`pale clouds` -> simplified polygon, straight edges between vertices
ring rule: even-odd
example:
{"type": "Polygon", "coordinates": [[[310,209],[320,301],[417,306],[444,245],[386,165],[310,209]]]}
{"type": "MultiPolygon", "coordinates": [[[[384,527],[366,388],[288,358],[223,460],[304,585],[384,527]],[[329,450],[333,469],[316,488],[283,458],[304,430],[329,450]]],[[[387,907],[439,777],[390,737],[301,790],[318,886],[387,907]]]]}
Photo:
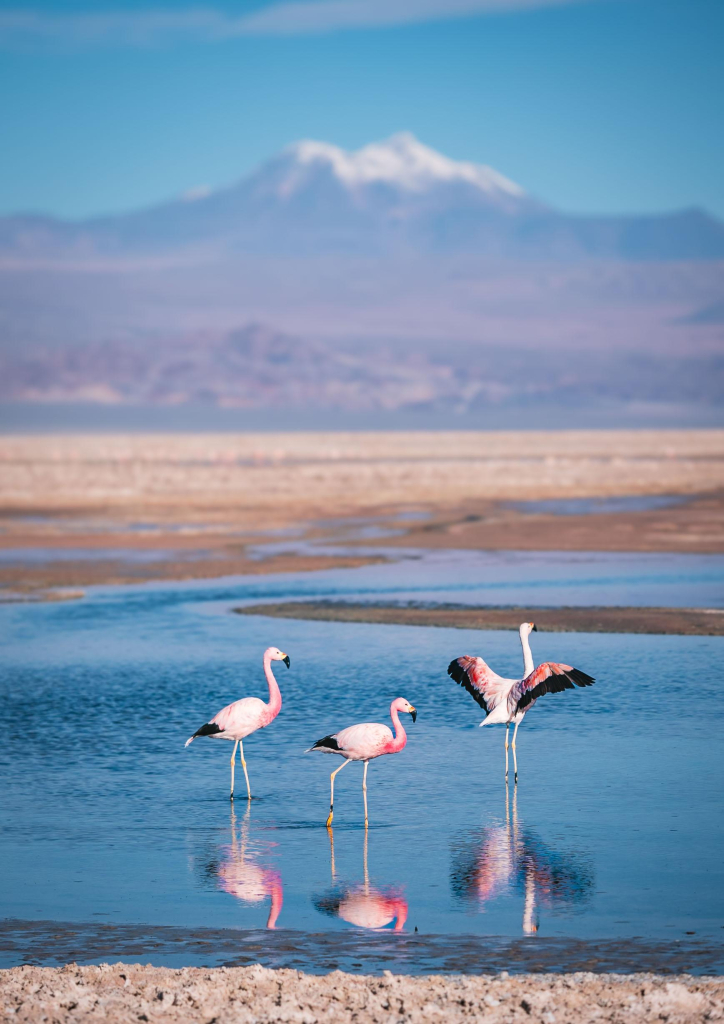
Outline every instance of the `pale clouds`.
{"type": "Polygon", "coordinates": [[[210,42],[246,36],[275,36],[316,34],[364,28],[384,27],[503,13],[508,13],[587,2],[592,0],[299,0],[289,0],[262,7],[251,13],[237,15],[213,8],[139,9],[132,11],[93,11],[59,14],[19,9],[0,11],[0,46],[42,45],[59,46],[117,45],[136,46],[162,45],[179,41],[210,42]]]}
{"type": "Polygon", "coordinates": [[[297,2],[276,3],[242,19],[245,33],[293,34],[320,33],[345,29],[400,25],[429,21],[567,5],[582,0],[304,0],[297,2]]]}

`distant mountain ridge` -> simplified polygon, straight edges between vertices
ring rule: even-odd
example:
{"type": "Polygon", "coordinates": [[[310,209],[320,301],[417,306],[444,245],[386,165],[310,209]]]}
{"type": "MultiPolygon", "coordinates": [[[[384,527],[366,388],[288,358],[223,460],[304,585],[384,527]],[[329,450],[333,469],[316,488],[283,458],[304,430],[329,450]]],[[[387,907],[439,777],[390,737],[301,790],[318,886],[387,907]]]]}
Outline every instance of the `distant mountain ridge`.
{"type": "Polygon", "coordinates": [[[403,132],[352,153],[327,143],[306,140],[294,143],[237,184],[213,191],[197,190],[155,208],[72,223],[47,216],[23,215],[0,218],[0,255],[19,259],[108,258],[204,250],[217,254],[392,256],[405,253],[478,255],[509,259],[577,261],[594,258],[639,261],[701,260],[724,259],[724,223],[697,209],[647,216],[575,216],[563,213],[528,195],[521,187],[490,167],[451,159],[420,143],[412,134],[403,132]]]}

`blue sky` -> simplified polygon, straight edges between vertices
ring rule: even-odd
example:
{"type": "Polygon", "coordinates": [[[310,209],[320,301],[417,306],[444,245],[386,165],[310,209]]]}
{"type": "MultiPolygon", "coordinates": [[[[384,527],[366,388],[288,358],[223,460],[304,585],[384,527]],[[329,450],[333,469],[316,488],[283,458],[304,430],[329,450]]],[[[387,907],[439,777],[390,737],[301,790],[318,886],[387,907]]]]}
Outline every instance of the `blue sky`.
{"type": "Polygon", "coordinates": [[[724,217],[724,4],[719,0],[301,0],[234,3],[196,0],[190,5],[166,0],[13,3],[5,0],[0,10],[0,128],[4,147],[0,168],[0,212],[41,211],[72,217],[145,206],[199,186],[230,183],[293,140],[310,136],[353,148],[404,129],[452,157],[488,163],[536,195],[566,210],[586,212],[646,212],[696,205],[724,217]]]}

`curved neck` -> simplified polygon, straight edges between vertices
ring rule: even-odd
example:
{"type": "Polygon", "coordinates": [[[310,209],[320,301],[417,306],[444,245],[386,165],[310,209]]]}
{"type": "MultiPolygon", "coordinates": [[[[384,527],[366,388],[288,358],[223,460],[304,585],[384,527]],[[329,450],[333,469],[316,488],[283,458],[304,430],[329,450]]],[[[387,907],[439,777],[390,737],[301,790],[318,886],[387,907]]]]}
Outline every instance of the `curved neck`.
{"type": "Polygon", "coordinates": [[[535,668],[534,664],[528,636],[527,634],[521,633],[520,638],[523,651],[524,661],[524,678],[531,674],[535,668]]]}
{"type": "Polygon", "coordinates": [[[268,685],[269,691],[269,702],[268,707],[273,713],[277,714],[281,708],[282,704],[282,699],[280,690],[271,667],[271,660],[270,656],[264,656],[264,670],[268,685]]]}
{"type": "Polygon", "coordinates": [[[394,738],[389,748],[389,753],[397,752],[403,749],[406,744],[407,737],[404,729],[400,722],[397,709],[392,705],[390,712],[395,731],[394,738]]]}

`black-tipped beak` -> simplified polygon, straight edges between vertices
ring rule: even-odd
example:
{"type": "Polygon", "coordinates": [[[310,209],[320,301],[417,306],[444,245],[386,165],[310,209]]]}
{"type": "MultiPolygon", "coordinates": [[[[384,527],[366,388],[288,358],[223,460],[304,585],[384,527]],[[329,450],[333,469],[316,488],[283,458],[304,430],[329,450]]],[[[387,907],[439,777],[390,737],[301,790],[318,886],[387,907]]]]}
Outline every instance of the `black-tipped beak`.
{"type": "Polygon", "coordinates": [[[282,659],[288,669],[290,668],[290,657],[286,654],[283,659],[282,659]]]}
{"type": "Polygon", "coordinates": [[[413,723],[416,723],[417,713],[416,709],[412,708],[410,711],[410,713],[413,723]]]}
{"type": "Polygon", "coordinates": [[[533,624],[532,629],[532,631],[538,631],[538,628],[536,624],[533,624]]]}

